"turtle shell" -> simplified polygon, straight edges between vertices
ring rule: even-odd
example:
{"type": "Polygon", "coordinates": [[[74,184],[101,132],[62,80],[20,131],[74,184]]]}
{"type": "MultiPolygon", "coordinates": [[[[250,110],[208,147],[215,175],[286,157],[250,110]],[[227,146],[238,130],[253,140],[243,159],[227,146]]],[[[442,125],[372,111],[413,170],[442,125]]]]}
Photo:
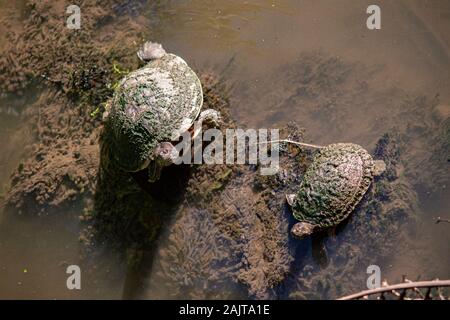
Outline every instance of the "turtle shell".
{"type": "Polygon", "coordinates": [[[128,74],[125,78],[121,80],[113,96],[106,127],[111,131],[112,137],[111,154],[121,168],[127,171],[136,171],[145,168],[156,146],[160,142],[177,140],[181,134],[190,128],[200,112],[203,101],[203,95],[200,81],[195,73],[182,58],[172,54],[166,54],[162,58],[151,61],[142,68],[128,74]]]}
{"type": "Polygon", "coordinates": [[[301,184],[292,207],[294,216],[298,221],[308,222],[321,228],[333,227],[342,221],[352,212],[369,188],[373,178],[374,163],[370,154],[359,145],[348,143],[338,143],[329,145],[318,151],[314,158],[312,163],[307,170],[301,184]]]}

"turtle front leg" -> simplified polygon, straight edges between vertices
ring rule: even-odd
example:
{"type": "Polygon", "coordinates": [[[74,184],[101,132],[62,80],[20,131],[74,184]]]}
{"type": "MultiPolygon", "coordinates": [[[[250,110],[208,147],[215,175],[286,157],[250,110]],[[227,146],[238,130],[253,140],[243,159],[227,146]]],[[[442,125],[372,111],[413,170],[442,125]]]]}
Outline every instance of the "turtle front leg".
{"type": "Polygon", "coordinates": [[[296,199],[296,194],[287,194],[285,195],[287,204],[292,208],[292,206],[293,206],[296,199]]]}
{"type": "Polygon", "coordinates": [[[149,183],[153,183],[159,180],[160,178],[163,167],[158,161],[151,161],[148,167],[148,181],[149,183]]]}
{"type": "Polygon", "coordinates": [[[148,169],[148,179],[151,184],[159,179],[163,168],[170,165],[174,163],[175,159],[178,157],[178,153],[175,147],[169,142],[163,142],[159,143],[155,149],[153,158],[150,162],[148,169]]]}
{"type": "Polygon", "coordinates": [[[211,127],[219,127],[221,122],[221,116],[219,112],[215,110],[211,109],[207,109],[203,111],[202,111],[199,116],[197,121],[201,124],[195,127],[192,138],[195,139],[201,131],[202,127],[203,122],[204,123],[211,127]]]}
{"type": "Polygon", "coordinates": [[[294,238],[299,239],[303,239],[312,234],[317,230],[316,226],[310,223],[306,222],[297,222],[291,229],[291,234],[294,238]]]}

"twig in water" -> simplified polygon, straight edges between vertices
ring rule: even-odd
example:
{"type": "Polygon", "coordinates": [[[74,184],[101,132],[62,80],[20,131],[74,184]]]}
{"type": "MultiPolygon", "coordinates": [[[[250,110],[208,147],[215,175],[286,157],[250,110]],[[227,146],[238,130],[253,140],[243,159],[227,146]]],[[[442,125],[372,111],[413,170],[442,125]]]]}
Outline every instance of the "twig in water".
{"type": "Polygon", "coordinates": [[[441,223],[439,222],[443,222],[450,223],[450,219],[442,219],[441,217],[437,217],[436,220],[436,224],[441,223]]]}

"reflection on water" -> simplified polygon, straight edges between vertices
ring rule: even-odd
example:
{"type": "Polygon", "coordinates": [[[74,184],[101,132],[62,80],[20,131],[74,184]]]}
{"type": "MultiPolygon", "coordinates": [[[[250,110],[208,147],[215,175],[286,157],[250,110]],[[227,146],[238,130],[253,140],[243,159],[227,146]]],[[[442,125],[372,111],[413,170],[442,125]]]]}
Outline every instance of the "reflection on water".
{"type": "MultiPolygon", "coordinates": [[[[396,257],[383,275],[396,282],[404,272],[412,278],[450,277],[450,233],[446,224],[433,224],[434,216],[448,217],[449,195],[445,183],[449,182],[448,161],[426,166],[425,172],[417,174],[418,159],[425,159],[433,150],[427,136],[448,117],[448,112],[435,121],[436,104],[445,109],[450,103],[449,55],[450,39],[448,35],[450,8],[448,1],[379,1],[382,11],[382,30],[369,32],[365,27],[366,9],[371,1],[342,0],[338,5],[333,1],[221,1],[154,1],[141,9],[142,16],[132,17],[137,22],[145,21],[149,33],[169,51],[179,54],[199,70],[211,68],[220,73],[234,56],[232,64],[226,70],[226,78],[233,86],[231,112],[239,124],[251,127],[277,126],[293,119],[306,128],[307,136],[316,143],[325,144],[340,141],[352,141],[371,149],[382,134],[394,127],[403,134],[408,145],[406,170],[421,198],[421,213],[414,252],[395,252],[396,257]],[[439,173],[441,177],[440,185],[433,188],[423,182],[439,173]],[[425,95],[424,100],[414,99],[425,95]]],[[[124,273],[121,267],[111,268],[109,277],[100,271],[91,273],[92,284],[88,290],[73,295],[64,288],[65,275],[63,265],[67,263],[88,263],[87,269],[114,266],[114,258],[101,257],[96,261],[83,262],[79,259],[78,226],[76,216],[81,209],[65,208],[64,214],[47,217],[45,222],[13,216],[3,219],[0,231],[0,298],[67,298],[78,297],[119,298],[124,273]]],[[[0,112],[0,182],[3,186],[23,155],[24,135],[14,138],[24,120],[12,112],[0,112]]],[[[1,105],[1,110],[8,110],[9,101],[1,105]]],[[[0,36],[0,44],[6,40],[0,36]]]]}

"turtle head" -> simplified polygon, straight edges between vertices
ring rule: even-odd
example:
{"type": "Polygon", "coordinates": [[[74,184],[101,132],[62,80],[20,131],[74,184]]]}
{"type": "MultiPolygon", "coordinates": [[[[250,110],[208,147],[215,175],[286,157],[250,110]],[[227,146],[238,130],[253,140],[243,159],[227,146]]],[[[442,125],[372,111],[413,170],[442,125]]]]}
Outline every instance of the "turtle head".
{"type": "Polygon", "coordinates": [[[156,147],[154,151],[154,158],[156,162],[157,162],[163,167],[167,166],[171,164],[175,161],[178,156],[178,152],[174,145],[173,144],[169,142],[160,142],[156,147]]]}
{"type": "Polygon", "coordinates": [[[382,160],[375,160],[373,161],[374,165],[373,174],[375,176],[379,176],[384,172],[386,171],[386,163],[382,160]]]}
{"type": "Polygon", "coordinates": [[[163,168],[172,164],[178,156],[178,152],[176,148],[169,142],[160,142],[156,147],[154,151],[153,156],[149,159],[148,172],[148,182],[152,183],[159,180],[163,168]]]}
{"type": "Polygon", "coordinates": [[[316,227],[316,226],[310,223],[306,222],[297,222],[291,229],[291,233],[293,237],[298,239],[302,239],[310,235],[315,231],[316,227]]]}
{"type": "MultiPolygon", "coordinates": [[[[304,222],[299,222],[294,225],[291,229],[291,233],[293,237],[298,239],[302,239],[310,235],[316,230],[316,226],[310,223],[303,221],[304,222]]],[[[286,196],[286,200],[289,206],[292,208],[295,204],[297,198],[297,194],[287,194],[286,196]]]]}
{"type": "Polygon", "coordinates": [[[159,59],[163,57],[166,53],[161,44],[154,42],[146,41],[141,47],[137,53],[139,59],[146,63],[152,60],[159,59]]]}

